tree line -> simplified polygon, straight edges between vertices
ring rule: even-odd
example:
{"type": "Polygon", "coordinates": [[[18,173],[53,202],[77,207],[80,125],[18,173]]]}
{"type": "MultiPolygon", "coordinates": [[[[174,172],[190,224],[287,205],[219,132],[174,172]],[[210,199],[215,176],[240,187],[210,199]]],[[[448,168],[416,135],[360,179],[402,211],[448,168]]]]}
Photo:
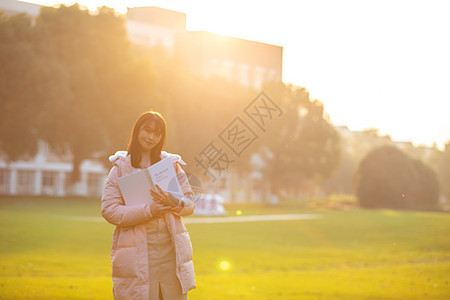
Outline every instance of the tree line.
{"type": "MultiPolygon", "coordinates": [[[[124,17],[104,6],[93,13],[75,6],[43,7],[35,20],[23,14],[8,17],[0,15],[0,24],[0,149],[9,161],[36,155],[38,140],[46,141],[56,153],[71,153],[73,161],[72,183],[79,180],[79,168],[82,161],[88,158],[100,158],[106,163],[106,157],[116,150],[122,150],[126,147],[129,131],[136,117],[145,110],[153,109],[162,112],[168,124],[167,150],[183,155],[190,168],[198,167],[197,157],[210,142],[218,139],[219,134],[238,116],[243,114],[243,109],[261,92],[218,77],[205,78],[192,72],[182,60],[157,47],[146,49],[131,44],[127,36],[124,17]]],[[[264,158],[266,166],[263,172],[263,180],[273,193],[298,188],[298,180],[321,180],[329,176],[338,165],[340,157],[339,138],[330,121],[324,117],[324,107],[318,100],[311,100],[305,88],[273,81],[262,88],[279,106],[283,114],[244,152],[233,158],[233,163],[239,173],[248,174],[252,167],[250,161],[251,153],[271,153],[264,158]]]]}
{"type": "Polygon", "coordinates": [[[435,204],[439,190],[449,199],[449,146],[443,151],[435,151],[427,163],[432,168],[406,158],[392,149],[369,151],[384,146],[394,146],[389,137],[380,138],[375,131],[366,131],[352,142],[352,153],[347,151],[349,141],[340,135],[324,112],[323,103],[311,98],[306,88],[279,82],[267,82],[261,90],[279,107],[279,117],[271,116],[269,125],[261,131],[252,122],[257,138],[241,153],[234,155],[220,139],[220,134],[238,117],[245,118],[244,110],[260,91],[214,76],[205,78],[191,71],[183,60],[169,53],[162,47],[145,48],[131,44],[126,33],[124,17],[104,6],[93,13],[82,9],[77,5],[41,8],[39,16],[33,19],[26,15],[0,16],[0,149],[5,157],[12,161],[36,155],[39,140],[46,141],[56,153],[70,153],[73,158],[72,182],[79,181],[79,166],[85,158],[98,158],[108,165],[107,156],[118,150],[125,149],[132,124],[138,115],[145,110],[153,109],[161,112],[167,120],[168,130],[166,149],[171,152],[180,153],[188,163],[187,170],[201,177],[207,173],[200,168],[199,158],[208,145],[222,146],[221,155],[227,152],[236,172],[244,177],[257,168],[261,175],[259,187],[279,196],[315,195],[318,185],[326,193],[356,193],[363,207],[401,207],[406,194],[409,202],[425,207],[425,202],[435,204]],[[399,190],[393,190],[394,196],[383,194],[392,186],[398,188],[401,177],[405,186],[399,190]],[[406,167],[412,177],[392,176],[406,167]],[[263,164],[256,166],[251,162],[256,152],[263,164]],[[417,194],[403,192],[411,184],[416,186],[417,194]],[[375,183],[374,176],[380,180],[376,193],[372,187],[375,183]],[[392,166],[400,166],[397,170],[391,171],[392,166]],[[423,187],[419,192],[417,186],[423,187]]]}
{"type": "Polygon", "coordinates": [[[154,75],[148,59],[135,56],[127,39],[123,18],[118,18],[113,10],[103,7],[94,15],[74,4],[70,7],[63,6],[59,8],[43,7],[38,17],[34,20],[23,14],[8,17],[2,16],[0,20],[1,60],[1,73],[0,146],[10,159],[14,160],[25,155],[32,156],[37,152],[37,140],[44,140],[58,152],[70,151],[73,156],[74,170],[72,180],[79,180],[79,165],[83,160],[92,156],[96,152],[117,144],[119,136],[125,134],[124,122],[132,122],[132,115],[136,115],[145,107],[144,100],[152,96],[151,84],[154,75]]]}

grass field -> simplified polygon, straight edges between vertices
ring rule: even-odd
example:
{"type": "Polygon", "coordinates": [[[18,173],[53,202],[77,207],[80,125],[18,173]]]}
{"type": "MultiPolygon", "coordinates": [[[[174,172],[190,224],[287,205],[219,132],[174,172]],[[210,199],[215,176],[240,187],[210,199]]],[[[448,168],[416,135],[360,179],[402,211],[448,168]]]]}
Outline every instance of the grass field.
{"type": "MultiPolygon", "coordinates": [[[[251,214],[273,214],[316,213],[322,215],[319,219],[305,220],[204,224],[187,224],[194,248],[194,258],[198,288],[189,293],[189,299],[416,299],[450,299],[450,214],[440,213],[374,210],[370,211],[358,210],[349,211],[305,210],[293,207],[228,206],[231,215],[239,208],[243,216],[251,214]]],[[[0,299],[113,299],[109,255],[113,225],[98,222],[100,204],[98,199],[0,198],[0,299]]]]}

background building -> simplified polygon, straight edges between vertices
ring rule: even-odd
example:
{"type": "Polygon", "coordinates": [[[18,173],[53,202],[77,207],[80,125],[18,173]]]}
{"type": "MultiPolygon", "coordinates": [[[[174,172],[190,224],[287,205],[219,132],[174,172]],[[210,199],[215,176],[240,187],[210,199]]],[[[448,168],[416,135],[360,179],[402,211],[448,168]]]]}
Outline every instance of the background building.
{"type": "Polygon", "coordinates": [[[146,47],[163,46],[166,51],[179,57],[190,67],[191,71],[206,77],[216,76],[235,81],[244,86],[260,89],[265,82],[272,81],[282,82],[282,66],[283,48],[278,46],[201,31],[186,31],[186,14],[156,7],[136,7],[128,9],[126,27],[131,41],[137,45],[146,47]]]}
{"type": "Polygon", "coordinates": [[[186,14],[157,7],[136,7],[134,8],[128,8],[127,13],[126,26],[129,38],[134,44],[147,47],[161,46],[165,48],[169,53],[174,54],[175,44],[175,38],[177,34],[186,32],[186,14]]]}
{"type": "Polygon", "coordinates": [[[1,0],[0,3],[0,12],[1,12],[8,16],[8,15],[12,15],[21,13],[25,13],[29,15],[34,17],[38,15],[40,10],[41,5],[24,2],[19,1],[15,0],[1,0]]]}
{"type": "Polygon", "coordinates": [[[217,76],[236,81],[241,85],[260,89],[265,82],[272,81],[282,82],[282,64],[283,48],[278,46],[271,45],[248,40],[225,36],[203,31],[188,31],[177,36],[175,53],[181,57],[190,66],[192,70],[207,77],[213,76],[217,76]]]}
{"type": "Polygon", "coordinates": [[[38,195],[61,196],[69,194],[84,196],[98,196],[101,194],[106,177],[106,169],[100,162],[93,160],[84,160],[80,167],[81,179],[74,188],[70,186],[69,180],[72,170],[72,156],[70,153],[62,155],[58,155],[52,152],[45,142],[40,142],[38,152],[36,156],[32,158],[9,162],[0,156],[0,194],[19,195],[38,195]]]}

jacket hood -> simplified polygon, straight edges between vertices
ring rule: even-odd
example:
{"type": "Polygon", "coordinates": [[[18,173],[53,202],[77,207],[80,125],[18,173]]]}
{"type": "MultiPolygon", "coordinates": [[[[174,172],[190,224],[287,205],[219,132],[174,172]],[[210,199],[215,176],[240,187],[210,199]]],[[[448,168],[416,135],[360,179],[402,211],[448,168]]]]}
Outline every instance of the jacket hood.
{"type": "Polygon", "coordinates": [[[120,157],[127,158],[125,157],[129,154],[128,153],[127,151],[118,151],[113,155],[109,156],[109,160],[112,164],[113,163],[120,157]]]}
{"type": "Polygon", "coordinates": [[[169,153],[165,151],[161,151],[161,158],[163,159],[169,157],[173,162],[177,162],[181,164],[182,165],[186,165],[186,164],[182,159],[180,155],[176,154],[169,153]]]}
{"type": "MultiPolygon", "coordinates": [[[[173,162],[177,162],[181,164],[182,165],[186,165],[186,164],[182,159],[180,155],[176,154],[169,153],[165,151],[162,151],[161,154],[161,159],[168,158],[169,156],[173,162]]],[[[126,158],[128,154],[128,152],[126,151],[118,151],[113,155],[109,156],[109,160],[112,164],[113,163],[118,159],[121,158],[119,157],[126,158]]]]}

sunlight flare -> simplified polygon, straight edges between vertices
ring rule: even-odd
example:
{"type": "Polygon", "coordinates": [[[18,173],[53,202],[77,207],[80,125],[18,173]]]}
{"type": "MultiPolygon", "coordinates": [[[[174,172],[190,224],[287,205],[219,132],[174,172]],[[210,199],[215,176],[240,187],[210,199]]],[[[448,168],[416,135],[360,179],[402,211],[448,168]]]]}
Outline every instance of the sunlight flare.
{"type": "Polygon", "coordinates": [[[230,263],[227,261],[221,261],[219,265],[220,269],[223,271],[228,271],[230,267],[230,263]]]}

